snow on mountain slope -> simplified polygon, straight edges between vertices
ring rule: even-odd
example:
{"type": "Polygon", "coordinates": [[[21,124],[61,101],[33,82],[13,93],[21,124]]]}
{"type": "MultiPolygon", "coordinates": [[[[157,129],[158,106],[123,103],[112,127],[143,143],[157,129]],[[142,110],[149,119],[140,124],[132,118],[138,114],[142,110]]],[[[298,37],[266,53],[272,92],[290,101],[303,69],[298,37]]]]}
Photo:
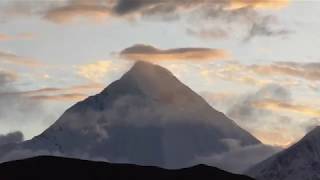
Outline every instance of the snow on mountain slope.
{"type": "Polygon", "coordinates": [[[226,139],[236,140],[242,146],[259,145],[260,141],[244,130],[222,113],[215,110],[202,98],[182,83],[169,71],[159,66],[144,62],[138,62],[118,80],[112,83],[100,93],[76,104],[70,108],[50,127],[37,137],[11,148],[0,148],[1,156],[9,159],[13,156],[18,157],[14,153],[16,149],[27,151],[35,151],[41,155],[45,154],[62,155],[70,157],[106,160],[112,162],[126,162],[143,165],[152,165],[170,168],[178,168],[192,165],[197,157],[202,157],[229,151],[229,146],[225,143],[226,139]]]}
{"type": "Polygon", "coordinates": [[[298,142],[292,146],[285,150],[271,157],[249,169],[247,172],[247,174],[260,180],[319,180],[320,178],[320,127],[316,127],[298,142]]]}

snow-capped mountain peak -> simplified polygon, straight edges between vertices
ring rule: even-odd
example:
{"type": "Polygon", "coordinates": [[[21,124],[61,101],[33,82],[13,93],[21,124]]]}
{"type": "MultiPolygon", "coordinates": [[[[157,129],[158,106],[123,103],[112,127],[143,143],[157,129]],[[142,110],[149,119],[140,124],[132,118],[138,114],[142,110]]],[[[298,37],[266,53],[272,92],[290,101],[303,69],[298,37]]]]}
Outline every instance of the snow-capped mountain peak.
{"type": "MultiPolygon", "coordinates": [[[[90,159],[101,159],[113,162],[126,162],[143,165],[152,165],[170,168],[179,168],[197,164],[196,158],[229,151],[230,147],[224,140],[231,139],[238,142],[240,146],[261,144],[258,140],[222,113],[215,110],[201,97],[177,79],[171,72],[160,66],[145,62],[137,62],[132,68],[119,79],[112,83],[100,93],[90,97],[72,106],[50,127],[38,136],[21,144],[19,148],[48,155],[56,154],[71,157],[90,159]]],[[[7,153],[13,152],[8,149],[7,153]]]]}

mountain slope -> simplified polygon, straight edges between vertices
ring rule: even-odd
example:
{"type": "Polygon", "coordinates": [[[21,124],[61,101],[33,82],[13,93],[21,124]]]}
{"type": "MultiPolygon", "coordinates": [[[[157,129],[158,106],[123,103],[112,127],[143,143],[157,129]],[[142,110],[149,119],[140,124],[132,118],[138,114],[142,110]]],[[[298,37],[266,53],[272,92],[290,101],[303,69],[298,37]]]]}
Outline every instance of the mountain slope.
{"type": "MultiPolygon", "coordinates": [[[[215,110],[202,98],[182,83],[169,71],[159,66],[144,62],[138,62],[118,80],[112,83],[100,93],[76,104],[70,108],[50,127],[38,136],[15,147],[14,150],[19,149],[30,152],[38,152],[35,154],[54,154],[80,158],[106,160],[112,162],[125,162],[143,165],[151,165],[169,168],[179,168],[192,165],[197,157],[208,156],[212,154],[227,152],[230,148],[224,141],[231,139],[237,141],[241,146],[261,144],[258,140],[237,125],[222,113],[215,110]]],[[[5,154],[13,151],[7,150],[5,154]]]]}
{"type": "Polygon", "coordinates": [[[175,180],[179,179],[190,180],[195,180],[200,179],[204,180],[208,179],[213,180],[220,180],[224,179],[233,180],[252,180],[252,178],[242,175],[233,174],[220,170],[216,168],[203,165],[200,165],[188,168],[177,170],[169,170],[148,166],[141,166],[126,164],[113,164],[102,162],[87,161],[83,160],[65,158],[57,157],[44,156],[28,159],[9,162],[0,164],[0,179],[11,180],[23,180],[28,179],[37,180],[44,179],[49,180],[66,179],[89,180],[97,180],[101,179],[120,180],[131,179],[148,180],[152,179],[167,180],[175,180]]]}
{"type": "Polygon", "coordinates": [[[292,146],[285,150],[279,153],[256,165],[248,170],[247,174],[260,180],[315,180],[320,179],[320,127],[316,127],[298,142],[292,146]]]}

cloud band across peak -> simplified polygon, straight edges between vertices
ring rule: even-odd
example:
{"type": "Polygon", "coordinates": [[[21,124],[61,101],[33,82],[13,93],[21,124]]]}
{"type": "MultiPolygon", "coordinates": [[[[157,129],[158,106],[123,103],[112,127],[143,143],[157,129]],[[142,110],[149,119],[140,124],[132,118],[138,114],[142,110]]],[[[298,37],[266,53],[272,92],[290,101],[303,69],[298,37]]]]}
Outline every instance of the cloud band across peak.
{"type": "Polygon", "coordinates": [[[130,60],[154,61],[202,61],[225,60],[231,57],[230,53],[226,51],[221,49],[201,48],[196,48],[192,47],[186,48],[159,49],[149,45],[137,44],[120,51],[120,57],[130,60]]]}

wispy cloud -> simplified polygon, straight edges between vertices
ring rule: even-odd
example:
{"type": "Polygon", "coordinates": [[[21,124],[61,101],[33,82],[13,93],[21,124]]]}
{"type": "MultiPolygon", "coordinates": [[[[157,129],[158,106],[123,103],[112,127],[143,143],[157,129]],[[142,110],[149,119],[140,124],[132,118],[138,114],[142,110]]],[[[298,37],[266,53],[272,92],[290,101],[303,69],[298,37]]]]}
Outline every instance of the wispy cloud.
{"type": "Polygon", "coordinates": [[[75,92],[83,92],[100,90],[104,87],[102,84],[96,83],[92,83],[88,84],[76,85],[73,86],[61,88],[52,87],[50,88],[43,88],[34,90],[18,92],[21,94],[27,95],[28,96],[32,96],[42,94],[58,93],[75,92]]]}
{"type": "Polygon", "coordinates": [[[280,151],[282,149],[278,147],[269,146],[261,144],[256,145],[242,146],[240,144],[237,140],[233,139],[225,139],[224,142],[227,146],[230,146],[230,150],[226,152],[221,153],[211,154],[207,156],[196,157],[196,164],[207,164],[227,170],[234,173],[243,173],[246,169],[280,151]]]}
{"type": "Polygon", "coordinates": [[[109,17],[111,16],[110,13],[109,9],[107,5],[100,3],[102,4],[95,3],[97,4],[93,3],[99,1],[85,1],[81,0],[83,1],[71,1],[68,5],[52,9],[49,10],[44,17],[44,18],[53,22],[62,24],[64,23],[68,23],[80,18],[84,18],[90,20],[96,21],[97,22],[101,22],[105,20],[109,17]]]}
{"type": "Polygon", "coordinates": [[[263,101],[259,101],[255,102],[254,101],[252,105],[257,108],[265,109],[270,110],[276,112],[282,112],[297,113],[305,116],[316,117],[320,117],[320,109],[313,107],[311,107],[306,105],[287,103],[289,102],[284,102],[272,99],[266,99],[263,101]]]}
{"type": "Polygon", "coordinates": [[[311,99],[318,98],[317,89],[317,85],[319,81],[319,63],[315,62],[281,62],[252,64],[248,64],[232,61],[223,61],[200,67],[199,70],[202,77],[210,82],[216,82],[225,83],[224,88],[227,88],[224,92],[216,92],[204,94],[209,103],[221,110],[225,112],[240,125],[248,130],[265,143],[286,146],[294,142],[305,134],[308,130],[310,126],[319,125],[319,121],[313,120],[318,118],[320,111],[318,102],[304,99],[306,98],[311,99]],[[247,89],[248,92],[239,95],[238,89],[233,90],[232,87],[241,86],[240,90],[247,89]],[[235,95],[226,93],[229,91],[236,94],[235,95]],[[228,89],[231,82],[231,88],[228,89]]]}
{"type": "Polygon", "coordinates": [[[263,37],[282,36],[282,37],[290,34],[293,33],[293,32],[283,27],[279,27],[279,23],[275,17],[271,16],[267,16],[265,17],[260,19],[260,20],[253,23],[252,24],[249,31],[247,35],[248,36],[244,38],[244,42],[249,41],[254,38],[259,36],[263,37]],[[273,24],[273,26],[269,26],[269,24],[273,24]]]}
{"type": "Polygon", "coordinates": [[[0,41],[4,41],[19,40],[30,40],[34,38],[34,34],[32,33],[20,33],[15,35],[11,35],[2,33],[0,33],[0,41]]]}
{"type": "Polygon", "coordinates": [[[277,62],[270,65],[253,65],[249,67],[249,68],[258,73],[262,75],[280,76],[279,75],[294,77],[297,78],[301,78],[306,80],[315,81],[320,80],[320,63],[314,62],[307,63],[287,62],[277,62]]]}
{"type": "Polygon", "coordinates": [[[6,14],[15,15],[37,15],[57,23],[64,22],[65,19],[69,20],[75,17],[91,17],[96,18],[112,16],[115,17],[122,17],[133,16],[137,18],[144,16],[174,16],[182,14],[185,12],[196,10],[211,9],[212,13],[217,15],[229,13],[232,14],[235,10],[247,8],[250,9],[280,9],[288,6],[290,0],[222,0],[185,0],[187,1],[175,0],[168,1],[166,0],[152,0],[148,1],[144,0],[64,0],[62,1],[50,1],[42,2],[28,1],[21,3],[17,3],[20,1],[13,1],[3,6],[6,14]],[[41,6],[34,6],[38,3],[41,3],[41,6]]]}
{"type": "Polygon", "coordinates": [[[75,93],[71,94],[65,94],[49,95],[38,95],[30,96],[31,99],[39,100],[54,101],[64,102],[65,101],[70,101],[74,102],[79,101],[84,99],[89,96],[88,95],[79,93],[75,93]]]}
{"type": "Polygon", "coordinates": [[[229,109],[227,112],[228,116],[235,120],[240,126],[244,127],[254,134],[258,139],[267,144],[286,146],[294,142],[303,136],[305,132],[307,132],[310,127],[319,122],[311,121],[310,118],[319,117],[317,110],[307,105],[299,105],[298,107],[292,98],[291,90],[282,86],[274,84],[272,85],[265,86],[251,93],[246,93],[235,98],[230,104],[229,109]],[[298,120],[296,114],[300,115],[298,120]]]}
{"type": "Polygon", "coordinates": [[[54,87],[43,88],[34,90],[24,91],[14,91],[4,92],[0,93],[0,94],[13,95],[28,97],[28,98],[36,100],[44,100],[51,101],[49,100],[65,102],[66,101],[71,101],[73,102],[85,99],[89,94],[93,92],[97,92],[103,89],[104,85],[97,83],[91,83],[87,84],[75,85],[73,86],[60,88],[54,87]]]}
{"type": "Polygon", "coordinates": [[[277,83],[286,86],[300,86],[305,85],[313,89],[316,87],[310,85],[311,82],[313,84],[320,80],[320,63],[314,62],[305,63],[291,62],[278,62],[263,64],[244,64],[234,61],[225,61],[219,63],[213,64],[209,66],[203,67],[200,72],[203,77],[207,79],[219,79],[236,83],[252,86],[252,85],[261,87],[270,84],[277,83]]]}
{"type": "MultiPolygon", "coordinates": [[[[283,126],[286,124],[283,122],[279,121],[279,119],[273,123],[278,123],[279,125],[278,124],[279,127],[273,127],[268,125],[267,127],[261,128],[251,129],[250,131],[253,135],[266,144],[269,144],[281,147],[286,148],[296,141],[296,140],[300,138],[299,136],[303,136],[304,134],[300,132],[295,132],[294,135],[291,131],[295,128],[290,127],[291,125],[285,128],[281,128],[281,126],[283,126]],[[289,132],[287,133],[282,133],[284,132],[289,132]]],[[[299,124],[295,125],[298,126],[299,126],[299,124]]]]}
{"type": "Polygon", "coordinates": [[[232,0],[231,3],[230,7],[231,9],[238,8],[242,8],[248,6],[250,6],[256,9],[278,9],[283,8],[289,5],[289,0],[253,0],[255,1],[249,0],[232,0]]]}
{"type": "Polygon", "coordinates": [[[113,9],[114,12],[121,15],[140,13],[142,15],[156,15],[172,13],[176,13],[192,9],[201,8],[205,6],[212,6],[210,7],[217,6],[222,10],[226,11],[231,10],[244,8],[261,9],[277,9],[282,8],[287,6],[289,2],[288,0],[257,0],[253,1],[249,0],[227,0],[223,1],[219,0],[190,0],[186,1],[176,0],[169,1],[163,0],[156,1],[134,0],[135,1],[129,0],[116,0],[113,9]]]}
{"type": "Polygon", "coordinates": [[[203,28],[198,30],[196,29],[188,28],[186,29],[186,33],[193,36],[199,37],[205,40],[220,39],[227,39],[225,38],[229,37],[229,32],[226,30],[222,28],[218,28],[217,27],[213,28],[203,28]]]}
{"type": "Polygon", "coordinates": [[[214,79],[219,79],[224,81],[247,85],[250,86],[256,86],[260,87],[273,83],[273,80],[269,78],[265,78],[257,76],[257,74],[253,71],[248,68],[248,65],[242,64],[238,62],[234,61],[225,61],[225,62],[213,64],[209,66],[205,66],[201,68],[200,73],[202,77],[209,80],[214,79]]]}
{"type": "Polygon", "coordinates": [[[4,85],[2,86],[3,88],[5,84],[6,85],[9,83],[16,81],[18,78],[19,77],[17,73],[11,71],[5,70],[0,69],[0,84],[4,85]]]}
{"type": "Polygon", "coordinates": [[[30,67],[37,67],[45,65],[41,62],[33,58],[25,57],[17,55],[16,54],[2,51],[0,51],[0,62],[12,64],[25,66],[30,67]]]}
{"type": "Polygon", "coordinates": [[[0,70],[0,122],[1,124],[0,129],[2,133],[10,133],[7,131],[17,130],[18,127],[23,132],[30,127],[34,127],[33,132],[38,130],[37,128],[39,124],[44,123],[42,122],[48,114],[43,108],[42,103],[38,101],[33,100],[20,94],[15,94],[17,93],[12,94],[11,92],[16,92],[20,90],[15,86],[16,81],[19,80],[19,76],[13,72],[3,71],[0,70]],[[22,126],[17,127],[17,124],[23,124],[23,128],[22,126]],[[32,124],[32,126],[28,125],[32,124]]]}
{"type": "MultiPolygon", "coordinates": [[[[2,15],[6,20],[13,16],[21,17],[38,16],[53,23],[62,24],[73,22],[80,19],[85,19],[91,22],[106,22],[106,20],[126,19],[131,20],[154,19],[166,21],[177,19],[181,17],[185,17],[198,18],[189,23],[199,22],[201,24],[213,23],[217,26],[233,23],[236,28],[240,28],[249,29],[248,36],[277,36],[289,32],[285,29],[275,30],[269,27],[276,25],[274,22],[266,21],[272,15],[265,15],[259,12],[260,9],[278,10],[289,5],[290,0],[199,0],[170,0],[118,0],[75,0],[53,1],[47,1],[43,2],[33,1],[22,2],[14,0],[2,8],[2,15]],[[192,16],[196,12],[198,16],[192,16]]],[[[194,35],[204,35],[212,37],[222,33],[228,32],[228,29],[224,29],[220,27],[220,31],[194,30],[194,35]]]]}
{"type": "Polygon", "coordinates": [[[203,48],[182,48],[166,49],[164,50],[156,48],[152,46],[148,45],[137,44],[132,46],[125,49],[120,52],[120,56],[127,59],[132,60],[155,61],[205,61],[220,60],[224,60],[230,58],[230,53],[224,50],[219,49],[203,48]]]}
{"type": "Polygon", "coordinates": [[[81,65],[76,66],[77,73],[81,76],[87,79],[92,81],[97,82],[101,81],[102,79],[106,74],[112,67],[112,62],[110,61],[98,61],[93,63],[81,65]]]}

